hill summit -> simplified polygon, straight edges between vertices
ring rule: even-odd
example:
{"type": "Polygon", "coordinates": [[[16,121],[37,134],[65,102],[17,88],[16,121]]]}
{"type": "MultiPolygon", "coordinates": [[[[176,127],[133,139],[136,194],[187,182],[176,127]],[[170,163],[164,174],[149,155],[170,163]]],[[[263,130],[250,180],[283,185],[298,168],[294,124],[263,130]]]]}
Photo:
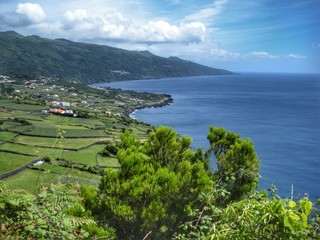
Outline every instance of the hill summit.
{"type": "Polygon", "coordinates": [[[198,64],[175,57],[164,58],[153,54],[147,51],[131,51],[103,45],[92,44],[76,42],[64,39],[48,39],[33,35],[31,36],[24,36],[12,31],[0,32],[0,74],[25,78],[35,78],[41,76],[58,78],[58,79],[83,83],[106,82],[123,80],[144,79],[172,77],[180,77],[204,75],[231,74],[231,72],[225,70],[213,68],[198,64]]]}

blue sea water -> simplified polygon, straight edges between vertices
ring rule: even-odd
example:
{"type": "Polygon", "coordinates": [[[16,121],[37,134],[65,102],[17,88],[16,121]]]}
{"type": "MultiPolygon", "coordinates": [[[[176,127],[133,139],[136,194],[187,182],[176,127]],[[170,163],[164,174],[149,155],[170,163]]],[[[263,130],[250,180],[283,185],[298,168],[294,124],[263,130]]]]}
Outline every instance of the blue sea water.
{"type": "MultiPolygon", "coordinates": [[[[312,201],[320,197],[320,75],[312,74],[237,74],[239,75],[211,76],[130,81],[101,84],[107,86],[131,90],[171,94],[175,102],[167,107],[142,109],[133,113],[131,117],[138,119],[156,126],[161,125],[170,126],[179,133],[193,138],[193,147],[202,147],[206,149],[209,145],[206,137],[210,124],[218,127],[222,126],[239,134],[244,138],[250,138],[253,142],[261,163],[261,175],[259,188],[266,189],[273,183],[279,190],[278,194],[283,197],[290,197],[293,184],[295,197],[301,197],[308,193],[312,201]]],[[[216,164],[212,162],[212,169],[216,164]]]]}

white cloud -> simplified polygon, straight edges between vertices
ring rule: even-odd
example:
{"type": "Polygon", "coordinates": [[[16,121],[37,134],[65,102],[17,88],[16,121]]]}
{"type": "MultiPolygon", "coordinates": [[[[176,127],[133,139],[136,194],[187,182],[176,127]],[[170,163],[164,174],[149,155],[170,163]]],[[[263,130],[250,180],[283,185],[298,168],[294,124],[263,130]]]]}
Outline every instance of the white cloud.
{"type": "Polygon", "coordinates": [[[160,45],[156,46],[152,45],[146,49],[158,55],[161,55],[167,57],[172,56],[176,56],[188,60],[204,64],[215,62],[234,62],[244,59],[244,55],[237,52],[227,51],[229,50],[223,49],[218,43],[206,41],[199,43],[191,43],[186,45],[176,44],[165,44],[164,46],[160,45]]]}
{"type": "Polygon", "coordinates": [[[227,50],[218,48],[214,48],[210,50],[211,55],[218,58],[223,59],[228,59],[228,60],[241,58],[243,57],[242,54],[235,52],[231,52],[227,50]]]}
{"type": "Polygon", "coordinates": [[[255,51],[250,53],[249,52],[249,56],[258,57],[256,58],[271,59],[277,59],[280,57],[273,55],[272,55],[264,51],[255,51]]]}
{"type": "Polygon", "coordinates": [[[68,11],[63,15],[62,30],[65,30],[71,36],[77,36],[81,39],[92,39],[97,38],[101,40],[115,40],[127,42],[154,43],[177,42],[182,43],[199,42],[203,41],[206,34],[206,29],[204,24],[198,22],[182,23],[178,25],[174,25],[162,20],[154,21],[150,21],[143,25],[135,24],[131,19],[124,16],[119,12],[111,11],[101,17],[97,16],[92,16],[84,9],[78,9],[74,11],[68,11]]]}
{"type": "Polygon", "coordinates": [[[39,4],[31,3],[19,3],[17,6],[16,11],[17,13],[25,16],[29,19],[31,23],[39,23],[46,19],[46,15],[44,11],[40,5],[39,4]]]}
{"type": "Polygon", "coordinates": [[[220,14],[222,12],[223,8],[223,7],[227,2],[227,0],[216,0],[215,2],[208,7],[200,10],[184,18],[184,21],[205,21],[209,19],[210,21],[214,20],[211,18],[213,17],[220,14]]]}
{"type": "Polygon", "coordinates": [[[64,19],[69,22],[78,21],[82,21],[88,18],[88,15],[87,10],[83,9],[78,9],[74,11],[67,11],[64,15],[64,19]]]}
{"type": "Polygon", "coordinates": [[[306,59],[307,57],[303,55],[291,54],[289,54],[288,53],[287,58],[296,59],[306,59]]]}
{"type": "Polygon", "coordinates": [[[37,24],[43,23],[46,18],[46,14],[42,8],[39,4],[29,3],[20,3],[16,6],[16,10],[11,12],[8,12],[0,14],[0,27],[2,26],[6,26],[11,28],[14,27],[25,27],[37,24]]]}
{"type": "MultiPolygon", "coordinates": [[[[117,41],[124,42],[151,44],[164,43],[181,43],[186,44],[203,42],[208,33],[204,23],[197,21],[186,21],[179,23],[173,23],[167,20],[149,18],[145,19],[137,18],[131,19],[127,13],[123,14],[120,9],[111,8],[106,12],[100,9],[95,10],[89,7],[76,9],[66,8],[64,14],[58,19],[58,12],[55,12],[53,19],[51,15],[48,18],[44,10],[39,4],[27,2],[28,3],[19,3],[16,7],[15,11],[0,14],[0,28],[25,27],[32,28],[36,34],[46,33],[55,37],[64,37],[72,40],[93,42],[106,43],[106,44],[117,41]]],[[[177,5],[182,2],[179,0],[167,0],[177,5]]],[[[71,5],[66,4],[69,8],[71,5]]]]}

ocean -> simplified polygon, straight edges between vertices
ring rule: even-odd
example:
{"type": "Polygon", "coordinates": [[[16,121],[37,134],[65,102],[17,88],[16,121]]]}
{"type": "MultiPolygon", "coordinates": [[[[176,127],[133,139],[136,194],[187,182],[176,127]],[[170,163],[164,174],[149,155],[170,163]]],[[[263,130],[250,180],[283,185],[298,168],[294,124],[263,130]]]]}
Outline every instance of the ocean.
{"type": "MultiPolygon", "coordinates": [[[[172,95],[174,101],[171,105],[160,108],[150,108],[139,110],[131,114],[131,117],[156,126],[163,125],[171,127],[180,134],[187,135],[193,139],[192,147],[208,148],[209,144],[206,138],[210,125],[221,127],[240,134],[242,138],[251,138],[261,162],[259,189],[267,189],[273,184],[277,187],[279,196],[290,198],[292,184],[294,191],[294,197],[298,198],[307,195],[313,201],[320,197],[320,78],[320,74],[254,74],[245,73],[233,75],[192,77],[182,78],[173,78],[130,81],[98,84],[118,88],[158,93],[164,93],[172,95]]],[[[212,160],[212,169],[215,169],[215,162],[212,160]]]]}

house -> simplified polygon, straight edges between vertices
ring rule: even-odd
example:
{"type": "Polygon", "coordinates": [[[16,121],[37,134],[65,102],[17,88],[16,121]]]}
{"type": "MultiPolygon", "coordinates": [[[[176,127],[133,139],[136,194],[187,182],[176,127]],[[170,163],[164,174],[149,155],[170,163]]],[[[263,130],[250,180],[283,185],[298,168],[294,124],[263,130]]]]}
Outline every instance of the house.
{"type": "Polygon", "coordinates": [[[53,108],[52,107],[49,111],[49,113],[51,113],[59,115],[72,116],[76,116],[76,115],[73,110],[68,110],[53,108]]]}
{"type": "Polygon", "coordinates": [[[58,113],[58,111],[59,109],[54,108],[50,108],[49,111],[51,113],[58,113]]]}
{"type": "Polygon", "coordinates": [[[60,107],[64,108],[69,107],[71,106],[70,102],[62,102],[64,101],[60,102],[58,101],[54,101],[50,103],[52,104],[51,105],[54,107],[60,107]]]}
{"type": "Polygon", "coordinates": [[[51,105],[55,107],[60,107],[61,105],[62,104],[58,101],[55,101],[51,102],[51,105]]]}
{"type": "Polygon", "coordinates": [[[65,107],[63,108],[67,107],[70,107],[70,105],[71,107],[70,102],[61,102],[61,107],[65,107]]]}
{"type": "Polygon", "coordinates": [[[74,115],[74,114],[73,110],[66,110],[64,114],[74,115]]]}

